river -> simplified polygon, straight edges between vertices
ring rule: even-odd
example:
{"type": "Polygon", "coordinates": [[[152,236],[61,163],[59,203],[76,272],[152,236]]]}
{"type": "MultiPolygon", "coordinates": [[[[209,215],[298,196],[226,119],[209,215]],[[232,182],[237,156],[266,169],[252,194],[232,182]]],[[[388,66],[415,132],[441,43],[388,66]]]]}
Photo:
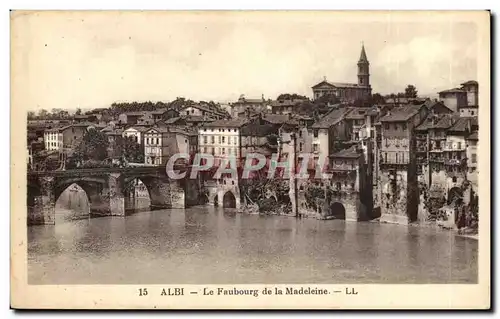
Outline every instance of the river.
{"type": "Polygon", "coordinates": [[[108,217],[74,220],[59,220],[55,226],[32,226],[28,228],[28,284],[205,284],[270,283],[477,283],[478,245],[476,240],[457,236],[450,232],[427,228],[365,222],[324,221],[286,217],[249,215],[212,207],[194,207],[189,209],[146,211],[123,217],[108,217]]]}

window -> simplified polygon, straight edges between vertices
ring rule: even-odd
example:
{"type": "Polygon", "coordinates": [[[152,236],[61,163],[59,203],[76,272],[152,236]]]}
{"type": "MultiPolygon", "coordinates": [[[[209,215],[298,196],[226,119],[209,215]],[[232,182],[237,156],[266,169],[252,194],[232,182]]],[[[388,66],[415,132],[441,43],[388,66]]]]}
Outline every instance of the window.
{"type": "Polygon", "coordinates": [[[407,130],[407,124],[405,123],[403,123],[402,127],[404,132],[405,131],[407,130]]]}
{"type": "Polygon", "coordinates": [[[211,144],[215,144],[215,137],[213,136],[211,136],[211,144]]]}
{"type": "Polygon", "coordinates": [[[228,148],[228,154],[231,155],[232,153],[232,148],[228,148]]]}
{"type": "Polygon", "coordinates": [[[457,182],[457,177],[455,176],[452,177],[452,182],[455,183],[457,182]]]}
{"type": "Polygon", "coordinates": [[[222,136],[222,143],[225,143],[225,136],[222,136]]]}
{"type": "Polygon", "coordinates": [[[387,163],[387,153],[384,153],[384,162],[387,163]]]}
{"type": "Polygon", "coordinates": [[[458,144],[457,148],[460,149],[462,148],[461,145],[462,147],[461,142],[458,142],[458,144]]]}
{"type": "Polygon", "coordinates": [[[398,153],[395,153],[395,159],[396,163],[399,163],[399,160],[398,153]]]}
{"type": "Polygon", "coordinates": [[[156,144],[159,145],[159,138],[156,138],[156,144]]]}
{"type": "Polygon", "coordinates": [[[319,131],[318,129],[314,129],[313,132],[315,138],[319,137],[318,136],[318,132],[319,134],[318,130],[319,131]]]}
{"type": "Polygon", "coordinates": [[[299,137],[302,137],[302,130],[299,130],[299,137]]]}
{"type": "Polygon", "coordinates": [[[477,163],[477,154],[471,154],[471,162],[473,163],[477,163]]]}
{"type": "Polygon", "coordinates": [[[75,131],[73,127],[72,129],[72,133],[75,133],[75,131]]]}
{"type": "Polygon", "coordinates": [[[299,144],[299,151],[302,152],[303,145],[301,141],[299,144]]]}
{"type": "Polygon", "coordinates": [[[351,183],[351,189],[354,189],[355,188],[355,184],[353,183],[351,183]]]}
{"type": "Polygon", "coordinates": [[[218,136],[218,143],[221,144],[221,136],[218,136]]]}
{"type": "Polygon", "coordinates": [[[387,130],[389,130],[389,123],[385,123],[384,128],[387,130]]]}
{"type": "Polygon", "coordinates": [[[222,154],[225,154],[225,148],[222,148],[222,154]]]}
{"type": "Polygon", "coordinates": [[[471,110],[471,115],[474,116],[474,113],[476,112],[472,111],[471,110]]]}
{"type": "Polygon", "coordinates": [[[313,144],[313,151],[316,152],[318,151],[318,144],[313,144]]]}

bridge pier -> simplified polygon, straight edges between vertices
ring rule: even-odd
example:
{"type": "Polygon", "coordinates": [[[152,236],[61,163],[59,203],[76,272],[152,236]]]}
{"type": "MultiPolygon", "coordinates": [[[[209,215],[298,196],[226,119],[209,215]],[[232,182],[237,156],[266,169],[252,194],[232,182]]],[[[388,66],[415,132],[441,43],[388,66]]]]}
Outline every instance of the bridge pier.
{"type": "Polygon", "coordinates": [[[42,177],[39,179],[40,187],[40,194],[34,195],[34,202],[32,207],[28,211],[28,224],[40,224],[55,225],[55,202],[54,181],[54,177],[42,177]]]}

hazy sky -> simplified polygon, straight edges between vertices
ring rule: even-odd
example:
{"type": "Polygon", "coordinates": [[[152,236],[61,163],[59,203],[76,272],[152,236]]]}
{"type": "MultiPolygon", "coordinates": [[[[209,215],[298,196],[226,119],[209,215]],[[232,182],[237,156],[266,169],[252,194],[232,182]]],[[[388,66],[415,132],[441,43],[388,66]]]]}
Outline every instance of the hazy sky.
{"type": "Polygon", "coordinates": [[[357,82],[356,67],[363,41],[370,64],[372,92],[389,93],[403,91],[406,84],[414,84],[420,93],[431,94],[443,89],[454,87],[469,79],[477,79],[478,27],[472,22],[451,16],[444,16],[414,19],[409,15],[367,13],[351,15],[328,12],[284,13],[150,13],[92,13],[74,12],[20,15],[12,20],[13,38],[12,53],[17,62],[14,77],[23,92],[23,101],[28,109],[45,108],[83,108],[104,107],[115,101],[168,101],[180,96],[197,100],[232,101],[244,94],[248,97],[274,98],[281,93],[296,93],[312,96],[311,87],[325,77],[332,82],[357,82]]]}

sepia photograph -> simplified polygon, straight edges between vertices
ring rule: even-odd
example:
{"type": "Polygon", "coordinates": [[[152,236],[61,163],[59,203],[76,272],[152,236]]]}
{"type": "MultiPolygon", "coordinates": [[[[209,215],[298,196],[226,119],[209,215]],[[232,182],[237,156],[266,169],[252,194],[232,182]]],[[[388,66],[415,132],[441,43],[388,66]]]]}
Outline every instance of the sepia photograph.
{"type": "MultiPolygon", "coordinates": [[[[459,304],[472,296],[482,305],[489,305],[489,224],[490,128],[489,11],[449,12],[219,11],[11,11],[12,165],[12,229],[13,287],[19,295],[65,287],[65,301],[78,291],[89,295],[93,286],[112,288],[142,302],[152,295],[182,298],[246,298],[266,309],[269,299],[291,294],[295,298],[347,298],[369,298],[377,290],[362,292],[365,286],[425,289],[429,285],[451,296],[454,285],[480,292],[450,299],[459,304]]],[[[57,304],[58,294],[37,296],[45,300],[17,304],[44,307],[57,304]]],[[[58,308],[91,307],[90,301],[84,305],[59,304],[58,308]]],[[[330,307],[326,300],[312,307],[330,307]]]]}

